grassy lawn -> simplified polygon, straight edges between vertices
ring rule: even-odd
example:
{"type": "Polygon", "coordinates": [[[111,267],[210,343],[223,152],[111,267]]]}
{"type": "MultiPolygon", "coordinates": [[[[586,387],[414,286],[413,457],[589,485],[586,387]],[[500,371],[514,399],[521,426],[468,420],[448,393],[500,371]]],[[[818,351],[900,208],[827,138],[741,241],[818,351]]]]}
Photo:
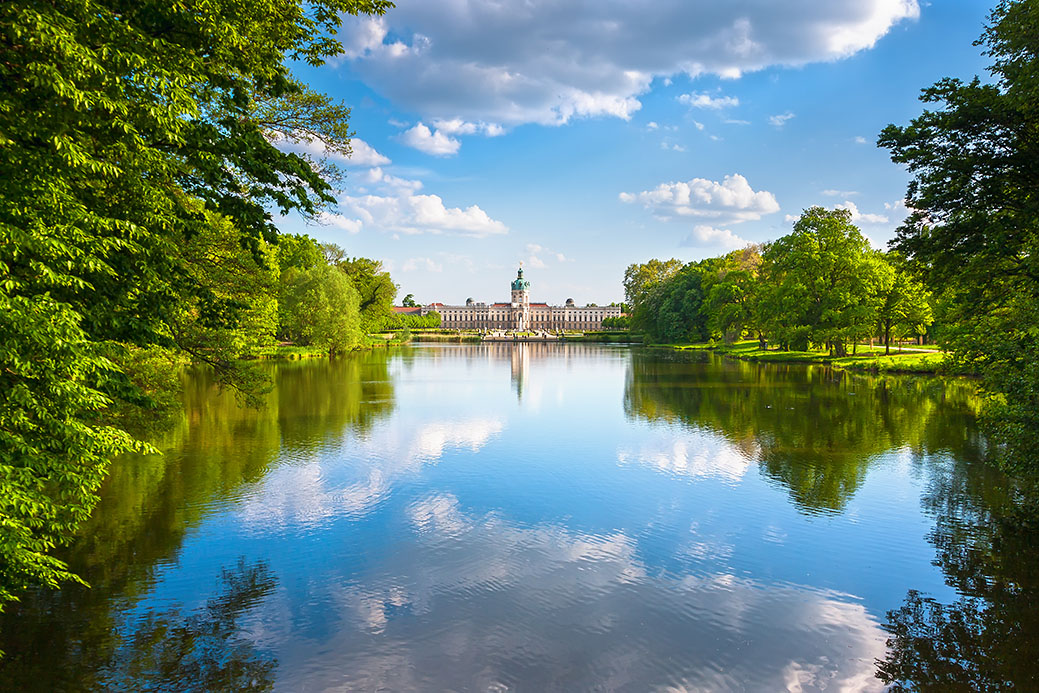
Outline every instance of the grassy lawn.
{"type": "Polygon", "coordinates": [[[260,359],[284,359],[293,360],[305,358],[324,357],[328,355],[328,350],[320,347],[285,345],[275,345],[273,346],[261,347],[251,354],[249,358],[260,359]]]}
{"type": "Polygon", "coordinates": [[[843,357],[832,357],[824,350],[799,351],[759,350],[757,340],[747,340],[731,344],[717,343],[658,345],[681,351],[712,350],[716,353],[751,361],[789,363],[824,363],[848,369],[881,372],[926,373],[942,373],[946,355],[939,351],[905,351],[900,354],[894,349],[885,357],[883,346],[858,345],[856,354],[843,357]]]}

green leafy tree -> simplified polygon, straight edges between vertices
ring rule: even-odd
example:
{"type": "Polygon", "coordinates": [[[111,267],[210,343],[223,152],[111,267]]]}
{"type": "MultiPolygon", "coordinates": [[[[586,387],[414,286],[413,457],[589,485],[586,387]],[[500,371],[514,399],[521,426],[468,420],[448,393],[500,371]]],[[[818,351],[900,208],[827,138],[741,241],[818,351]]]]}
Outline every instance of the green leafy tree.
{"type": "Polygon", "coordinates": [[[877,324],[880,296],[891,276],[885,265],[869,248],[868,242],[850,221],[850,212],[813,207],[805,211],[794,226],[793,232],[767,245],[762,255],[761,273],[765,281],[758,313],[767,329],[783,346],[804,351],[811,344],[828,344],[834,354],[842,356],[847,353],[847,344],[870,330],[877,324]]]}
{"type": "Polygon", "coordinates": [[[939,333],[940,342],[952,351],[956,361],[982,374],[984,387],[993,395],[986,415],[1010,465],[1039,467],[1039,445],[1035,445],[1039,420],[1039,299],[1039,82],[1039,4],[1035,0],[999,1],[979,42],[992,60],[990,82],[944,79],[924,90],[920,99],[930,107],[906,126],[889,125],[880,135],[878,144],[890,150],[893,161],[906,165],[913,177],[907,190],[906,205],[912,212],[899,231],[894,245],[924,273],[930,288],[941,292],[948,324],[939,333]]]}
{"type": "Polygon", "coordinates": [[[706,309],[709,316],[709,326],[712,332],[719,334],[728,342],[736,341],[748,330],[755,333],[760,342],[764,343],[763,333],[758,328],[756,305],[759,293],[758,270],[761,263],[760,246],[753,246],[734,251],[721,258],[713,275],[708,278],[707,301],[706,309]]]}
{"type": "Polygon", "coordinates": [[[414,295],[409,293],[402,300],[402,307],[417,307],[418,305],[414,299],[414,295]]]}
{"type": "Polygon", "coordinates": [[[365,333],[377,332],[390,324],[394,316],[393,305],[398,287],[394,284],[390,275],[383,267],[381,261],[365,258],[350,258],[340,257],[334,260],[335,265],[348,276],[360,296],[360,306],[361,326],[365,333]]]}
{"type": "Polygon", "coordinates": [[[644,299],[650,286],[672,276],[680,270],[684,265],[680,260],[673,258],[666,261],[653,259],[645,263],[636,263],[631,265],[626,269],[623,281],[626,303],[631,306],[635,306],[644,299]]]}
{"type": "Polygon", "coordinates": [[[889,354],[892,332],[897,337],[923,334],[933,320],[930,302],[930,294],[922,284],[912,276],[901,255],[893,252],[885,255],[885,259],[892,268],[894,275],[882,297],[883,301],[880,307],[880,324],[885,346],[885,354],[889,354]]]}
{"type": "Polygon", "coordinates": [[[673,258],[666,261],[653,259],[645,263],[634,263],[626,269],[623,282],[626,301],[631,307],[633,329],[644,331],[651,329],[651,324],[655,318],[656,308],[650,294],[654,287],[675,275],[685,265],[680,260],[673,258]]]}
{"type": "MultiPolygon", "coordinates": [[[[179,328],[189,325],[214,333],[220,324],[234,331],[244,310],[186,263],[190,240],[204,236],[219,217],[234,227],[240,244],[260,258],[277,237],[271,210],[312,215],[334,201],[328,184],[306,158],[276,148],[259,104],[290,100],[302,92],[286,66],[290,60],[316,65],[342,50],[334,35],[343,13],[380,13],[390,5],[383,0],[299,0],[188,2],[92,0],[9,0],[0,6],[0,291],[0,606],[29,584],[53,585],[72,575],[48,552],[68,538],[93,507],[109,458],[136,445],[129,435],[99,421],[114,400],[135,398],[140,392],[108,355],[113,343],[178,349],[179,328]]],[[[220,373],[233,385],[241,371],[227,366],[220,373]]],[[[194,353],[214,357],[220,350],[198,344],[194,353]]]]}
{"type": "Polygon", "coordinates": [[[360,344],[364,338],[361,328],[358,293],[347,276],[339,269],[329,265],[322,264],[309,269],[292,273],[282,292],[281,330],[288,339],[298,344],[320,346],[328,349],[331,354],[343,353],[360,344]]]}

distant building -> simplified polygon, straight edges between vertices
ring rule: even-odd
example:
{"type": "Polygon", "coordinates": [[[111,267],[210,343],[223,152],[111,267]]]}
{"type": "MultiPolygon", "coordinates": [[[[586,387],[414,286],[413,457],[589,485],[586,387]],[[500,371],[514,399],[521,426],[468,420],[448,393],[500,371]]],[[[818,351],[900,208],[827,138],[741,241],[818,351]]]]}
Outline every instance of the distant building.
{"type": "Polygon", "coordinates": [[[474,329],[481,330],[502,329],[519,331],[540,329],[550,331],[601,329],[603,318],[621,316],[621,308],[617,306],[594,306],[578,307],[570,297],[563,306],[550,306],[546,303],[530,303],[529,298],[530,282],[523,277],[523,271],[521,267],[517,273],[517,278],[511,282],[511,301],[507,303],[478,303],[469,298],[464,305],[452,305],[434,303],[420,307],[422,316],[436,310],[441,316],[441,327],[453,329],[474,329]]]}

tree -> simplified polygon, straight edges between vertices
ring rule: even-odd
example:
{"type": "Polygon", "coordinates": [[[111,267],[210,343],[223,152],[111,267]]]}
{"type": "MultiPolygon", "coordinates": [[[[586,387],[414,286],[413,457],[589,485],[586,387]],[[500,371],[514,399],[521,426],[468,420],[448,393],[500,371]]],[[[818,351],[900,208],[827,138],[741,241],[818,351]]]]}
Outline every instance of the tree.
{"type": "Polygon", "coordinates": [[[417,307],[418,305],[414,299],[414,295],[409,293],[403,298],[402,303],[402,307],[417,307]]]}
{"type": "Polygon", "coordinates": [[[765,284],[759,310],[766,330],[785,346],[798,350],[806,350],[811,343],[827,344],[835,355],[842,356],[847,353],[847,343],[872,329],[877,323],[880,296],[890,275],[884,264],[869,248],[868,242],[850,221],[851,215],[847,210],[830,210],[814,207],[805,211],[794,226],[793,232],[767,245],[762,255],[761,273],[765,284]]]}
{"type": "Polygon", "coordinates": [[[361,326],[365,333],[377,332],[382,329],[391,321],[394,314],[393,304],[398,288],[393,282],[389,273],[384,270],[381,261],[359,257],[358,258],[340,259],[335,263],[351,280],[360,297],[360,306],[361,326]]]}
{"type": "Polygon", "coordinates": [[[361,343],[364,337],[359,311],[359,298],[356,290],[345,273],[333,266],[322,264],[312,268],[292,273],[282,292],[281,329],[286,337],[298,344],[319,346],[327,349],[333,355],[345,352],[361,343]]]}
{"type": "Polygon", "coordinates": [[[899,253],[892,252],[884,256],[894,273],[886,291],[881,295],[882,301],[879,312],[881,331],[884,338],[885,354],[890,353],[890,342],[893,329],[897,338],[909,334],[921,335],[933,321],[930,303],[930,294],[921,283],[911,276],[904,260],[899,253]]]}
{"type": "MultiPolygon", "coordinates": [[[[289,76],[289,60],[316,65],[342,50],[334,35],[342,13],[382,13],[390,4],[384,0],[299,0],[188,2],[92,0],[13,0],[0,4],[0,285],[0,571],[0,606],[29,584],[54,585],[73,576],[48,551],[68,539],[92,508],[110,457],[139,445],[122,430],[101,424],[99,418],[114,400],[136,398],[140,392],[108,355],[113,344],[179,349],[179,329],[192,324],[213,336],[221,329],[239,330],[243,310],[188,264],[190,241],[204,236],[215,223],[232,225],[239,244],[260,262],[277,235],[271,210],[312,215],[334,201],[329,186],[306,158],[276,149],[261,104],[301,98],[301,87],[289,76]]],[[[228,384],[243,384],[240,370],[229,366],[220,370],[228,384]]],[[[196,343],[193,353],[214,357],[219,351],[196,343]]]]}
{"type": "Polygon", "coordinates": [[[878,145],[890,150],[894,162],[905,164],[913,176],[905,200],[911,213],[899,230],[894,246],[923,273],[930,288],[942,292],[950,323],[939,334],[940,344],[951,350],[955,361],[981,373],[983,385],[992,396],[986,412],[991,431],[1001,444],[1006,464],[1039,467],[1039,446],[1034,444],[1039,425],[1039,319],[1034,308],[1039,302],[1039,130],[1039,4],[1034,0],[1003,0],[997,4],[978,43],[992,59],[990,83],[944,79],[923,91],[921,101],[935,105],[905,126],[888,125],[879,136],[878,145]]]}
{"type": "Polygon", "coordinates": [[[650,294],[654,287],[675,275],[685,265],[680,260],[673,258],[666,261],[654,259],[642,264],[634,263],[626,269],[623,282],[625,291],[626,302],[632,307],[632,327],[637,330],[648,331],[655,318],[657,307],[650,298],[650,294]]]}
{"type": "Polygon", "coordinates": [[[673,258],[666,261],[654,259],[642,264],[634,263],[626,269],[623,282],[625,293],[625,302],[634,308],[645,297],[646,293],[651,285],[669,278],[679,271],[685,265],[680,260],[673,258]]]}
{"type": "Polygon", "coordinates": [[[721,259],[713,276],[708,278],[707,307],[710,331],[720,334],[727,342],[734,342],[749,328],[756,333],[760,344],[764,345],[764,335],[758,327],[756,304],[759,292],[758,271],[761,263],[760,246],[753,245],[731,252],[721,259]]]}

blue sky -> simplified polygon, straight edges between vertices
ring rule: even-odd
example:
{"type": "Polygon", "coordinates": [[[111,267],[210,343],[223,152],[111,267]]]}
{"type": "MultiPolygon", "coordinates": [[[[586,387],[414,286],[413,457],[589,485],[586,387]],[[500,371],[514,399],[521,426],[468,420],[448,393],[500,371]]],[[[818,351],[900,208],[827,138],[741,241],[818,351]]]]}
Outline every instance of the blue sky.
{"type": "Polygon", "coordinates": [[[987,61],[971,43],[979,36],[990,6],[978,1],[856,0],[585,2],[545,0],[512,3],[493,0],[401,1],[380,20],[348,18],[343,34],[346,56],[319,68],[299,67],[296,76],[353,107],[354,151],[337,209],[316,225],[283,218],[281,228],[341,244],[349,253],[382,259],[402,289],[422,301],[507,300],[509,283],[520,260],[532,285],[532,301],[604,303],[621,300],[624,267],[656,257],[695,260],[786,234],[802,208],[844,205],[876,246],[884,246],[906,213],[900,204],[908,177],[874,142],[886,123],[903,124],[920,112],[919,91],[942,77],[982,75],[987,61]]]}

